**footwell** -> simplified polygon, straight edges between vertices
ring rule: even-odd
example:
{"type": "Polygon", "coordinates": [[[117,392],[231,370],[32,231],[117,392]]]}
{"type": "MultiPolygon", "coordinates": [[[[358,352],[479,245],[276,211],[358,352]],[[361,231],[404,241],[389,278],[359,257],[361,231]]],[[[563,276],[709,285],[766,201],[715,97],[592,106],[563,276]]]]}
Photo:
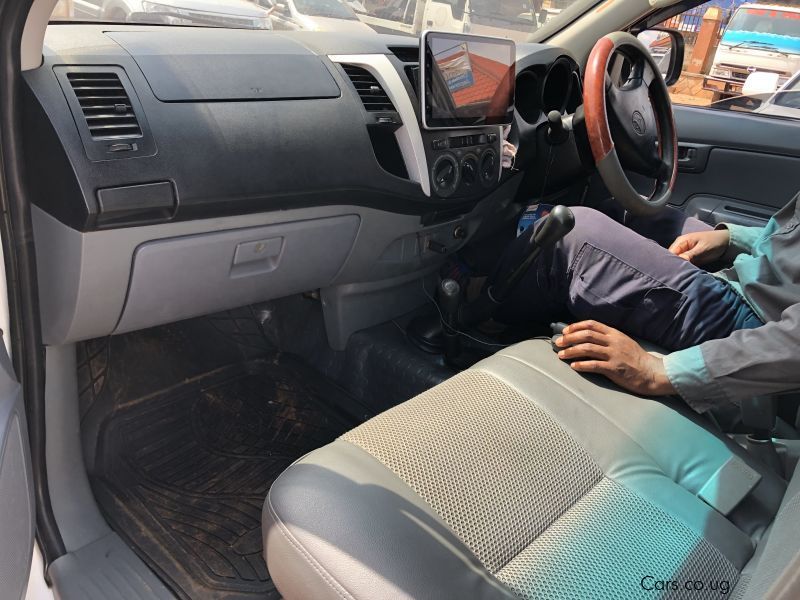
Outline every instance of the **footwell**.
{"type": "MultiPolygon", "coordinates": [[[[113,408],[100,424],[95,465],[91,478],[95,493],[111,525],[179,595],[188,598],[278,598],[262,557],[261,510],[268,488],[281,471],[303,454],[327,443],[357,423],[339,408],[353,402],[351,398],[317,372],[289,354],[245,359],[197,374],[139,398],[124,398],[125,388],[110,382],[105,394],[117,397],[113,408]]],[[[133,375],[130,365],[119,382],[130,381],[133,375]]],[[[112,359],[112,370],[119,362],[112,359]]]]}

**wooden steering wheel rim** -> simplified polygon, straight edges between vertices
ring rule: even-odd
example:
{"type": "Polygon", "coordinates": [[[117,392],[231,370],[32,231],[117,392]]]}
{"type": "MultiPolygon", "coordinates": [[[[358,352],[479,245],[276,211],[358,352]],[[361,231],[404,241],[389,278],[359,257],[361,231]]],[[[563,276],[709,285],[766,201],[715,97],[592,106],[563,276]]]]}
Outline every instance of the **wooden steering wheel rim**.
{"type": "Polygon", "coordinates": [[[657,67],[650,54],[637,38],[626,32],[615,32],[602,37],[597,42],[590,53],[584,77],[583,106],[587,136],[596,166],[608,189],[626,210],[635,214],[653,214],[659,211],[667,204],[677,177],[677,134],[668,91],[657,67]],[[663,164],[653,192],[647,197],[641,195],[633,188],[618,158],[609,125],[606,86],[606,75],[609,63],[616,50],[623,46],[633,51],[648,63],[653,73],[657,75],[651,85],[651,102],[657,121],[659,152],[663,164]]]}

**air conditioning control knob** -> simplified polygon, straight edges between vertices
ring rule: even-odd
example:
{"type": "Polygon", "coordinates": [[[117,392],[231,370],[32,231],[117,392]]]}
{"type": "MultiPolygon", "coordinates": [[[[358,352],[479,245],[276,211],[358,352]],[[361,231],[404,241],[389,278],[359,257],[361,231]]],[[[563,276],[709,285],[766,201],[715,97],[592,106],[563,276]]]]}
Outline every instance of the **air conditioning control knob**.
{"type": "Polygon", "coordinates": [[[446,153],[439,156],[434,163],[431,170],[432,186],[437,195],[441,197],[447,197],[454,194],[460,182],[460,171],[458,163],[455,157],[452,154],[446,153]]]}
{"type": "Polygon", "coordinates": [[[461,177],[464,183],[468,185],[474,184],[478,178],[478,166],[477,159],[473,156],[469,155],[463,159],[461,166],[461,177]]]}
{"type": "Polygon", "coordinates": [[[479,173],[482,184],[487,187],[493,186],[497,181],[499,170],[499,165],[497,155],[495,151],[491,149],[488,149],[481,155],[479,173]]]}

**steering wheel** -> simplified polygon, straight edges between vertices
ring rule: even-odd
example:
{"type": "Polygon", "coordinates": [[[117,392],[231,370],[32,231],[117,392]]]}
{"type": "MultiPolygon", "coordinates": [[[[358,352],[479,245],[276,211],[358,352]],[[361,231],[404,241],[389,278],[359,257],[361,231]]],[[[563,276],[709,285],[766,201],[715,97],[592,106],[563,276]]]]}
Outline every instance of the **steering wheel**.
{"type": "Polygon", "coordinates": [[[650,54],[637,38],[626,32],[615,32],[600,38],[590,53],[584,79],[583,103],[586,129],[595,164],[606,186],[620,204],[631,213],[641,215],[655,214],[665,206],[671,194],[677,174],[677,138],[671,103],[663,77],[650,54]],[[655,179],[655,188],[647,198],[633,188],[625,169],[655,179]]]}

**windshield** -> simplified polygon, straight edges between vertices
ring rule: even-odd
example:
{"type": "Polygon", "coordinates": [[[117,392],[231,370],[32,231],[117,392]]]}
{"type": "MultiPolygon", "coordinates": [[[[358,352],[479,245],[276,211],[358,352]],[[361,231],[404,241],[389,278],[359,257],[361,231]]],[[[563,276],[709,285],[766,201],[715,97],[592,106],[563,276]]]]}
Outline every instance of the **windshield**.
{"type": "Polygon", "coordinates": [[[595,4],[596,0],[162,0],[156,2],[145,0],[59,0],[51,17],[51,22],[87,21],[259,29],[390,33],[417,36],[425,29],[511,38],[518,42],[528,41],[533,34],[555,30],[595,4]]]}

